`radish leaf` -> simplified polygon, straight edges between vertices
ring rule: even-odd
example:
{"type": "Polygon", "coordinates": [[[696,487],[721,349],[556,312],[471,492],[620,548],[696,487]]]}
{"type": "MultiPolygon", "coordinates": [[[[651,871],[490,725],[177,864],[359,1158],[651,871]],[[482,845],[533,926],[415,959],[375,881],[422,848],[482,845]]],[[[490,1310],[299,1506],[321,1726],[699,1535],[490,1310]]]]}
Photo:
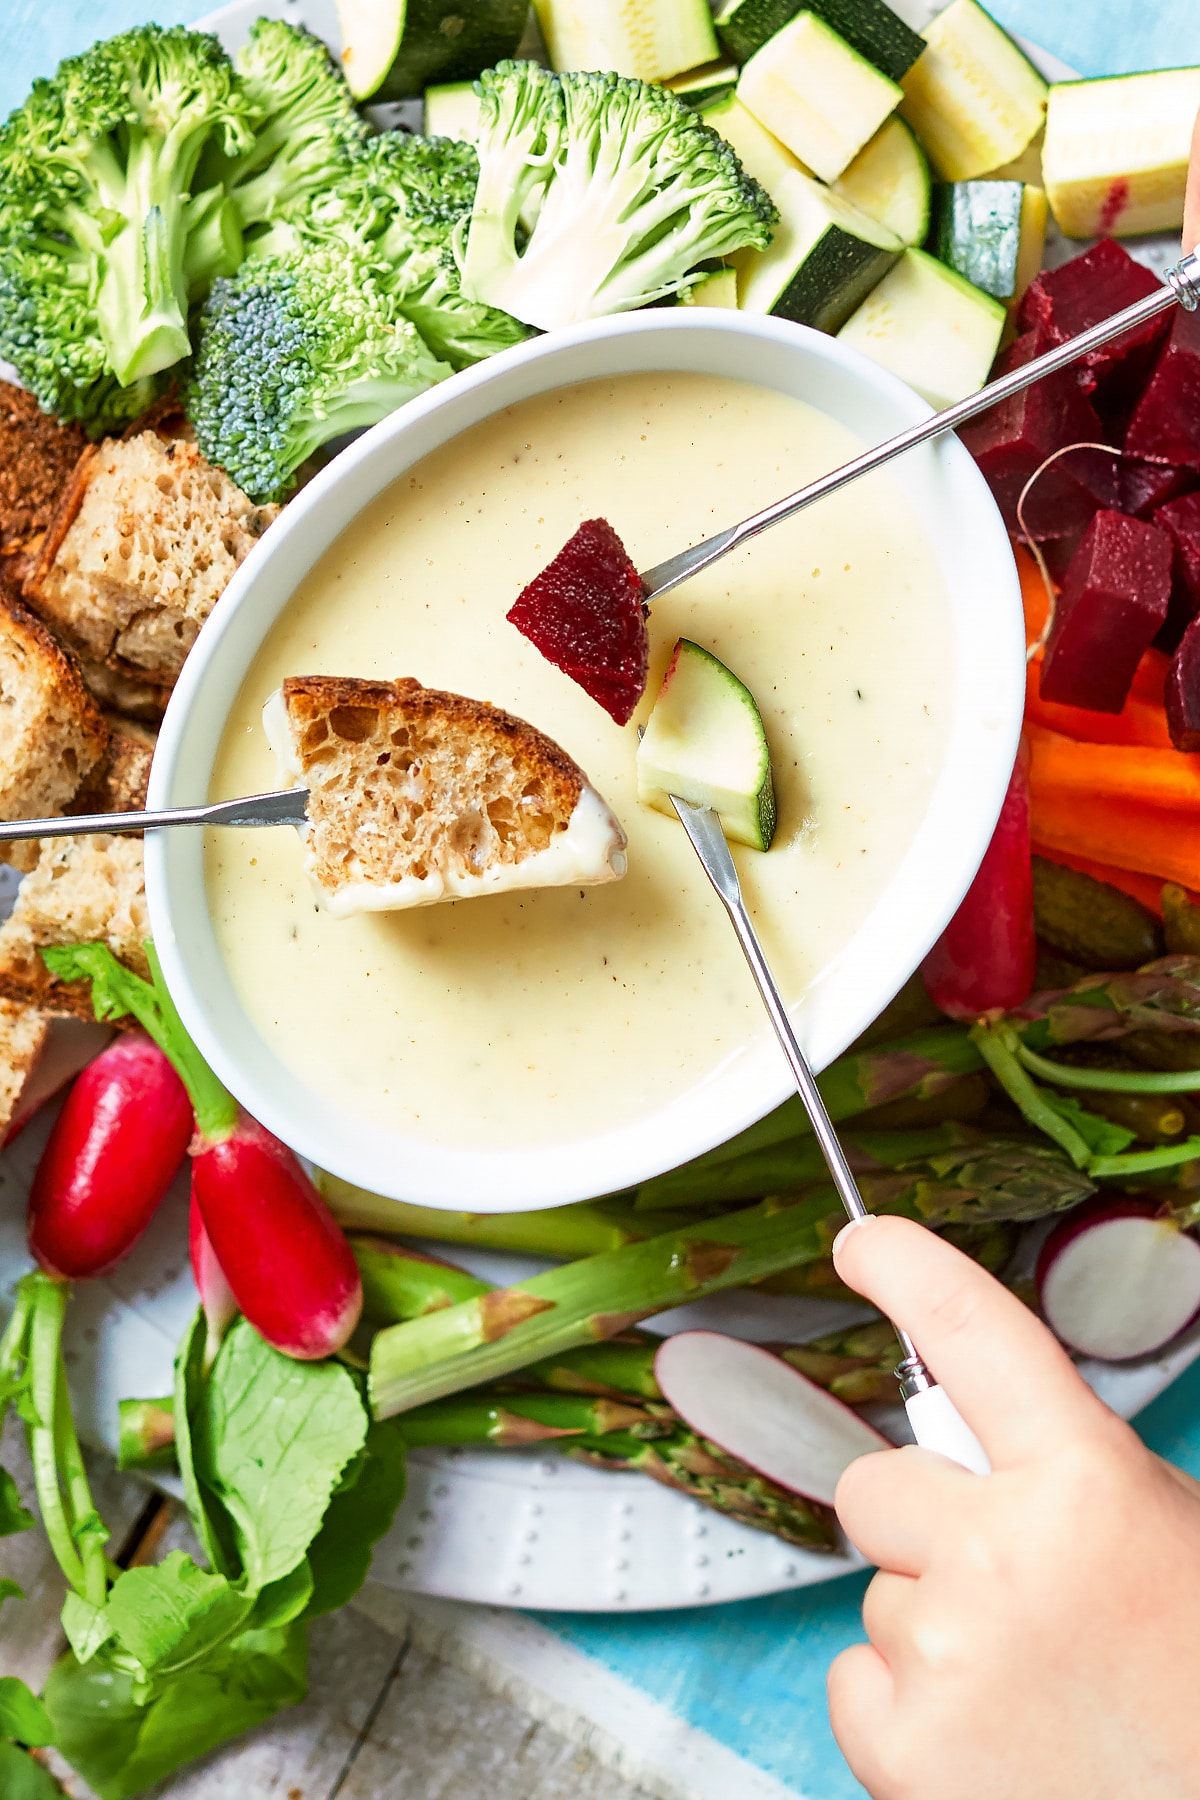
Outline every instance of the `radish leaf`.
{"type": "Polygon", "coordinates": [[[335,1362],[298,1362],[270,1348],[243,1318],[229,1330],[206,1385],[199,1418],[192,1421],[197,1474],[222,1502],[235,1526],[244,1588],[255,1593],[295,1569],[315,1537],[343,1470],[364,1445],[368,1418],[353,1377],[335,1362]]]}

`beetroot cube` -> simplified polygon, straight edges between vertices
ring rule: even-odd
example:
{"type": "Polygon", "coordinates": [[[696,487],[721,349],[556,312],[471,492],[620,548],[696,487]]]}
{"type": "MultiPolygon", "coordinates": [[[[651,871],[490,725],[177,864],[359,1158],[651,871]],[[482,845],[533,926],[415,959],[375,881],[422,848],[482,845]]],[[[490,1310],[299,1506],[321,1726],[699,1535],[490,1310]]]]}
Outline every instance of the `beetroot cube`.
{"type": "MultiPolygon", "coordinates": [[[[1017,505],[1025,484],[1051,453],[1070,444],[1103,442],[1103,430],[1097,414],[1070,371],[1060,371],[1013,396],[961,427],[960,437],[975,458],[986,479],[1011,534],[1040,540],[1080,533],[1098,509],[1119,507],[1116,459],[1101,452],[1081,450],[1059,459],[1040,477],[1025,502],[1025,534],[1017,521],[1017,505]]],[[[1024,366],[1049,346],[1042,333],[1035,328],[1016,340],[1001,357],[995,373],[1001,375],[1024,366]]]]}
{"type": "MultiPolygon", "coordinates": [[[[1103,239],[1087,251],[1055,269],[1044,271],[1031,285],[1020,304],[1019,323],[1022,331],[1039,327],[1046,339],[1046,348],[1064,342],[1160,289],[1158,278],[1112,239],[1103,239]]],[[[1150,374],[1157,349],[1165,337],[1169,321],[1164,315],[1126,333],[1082,358],[1076,369],[1085,391],[1096,390],[1096,404],[1103,414],[1107,406],[1131,403],[1150,374]]]]}
{"type": "Polygon", "coordinates": [[[1200,313],[1178,309],[1169,335],[1149,383],[1133,413],[1125,438],[1125,447],[1131,453],[1152,459],[1200,468],[1200,313]]]}
{"type": "Polygon", "coordinates": [[[584,522],[544,570],[525,587],[506,616],[550,662],[568,674],[620,724],[627,723],[644,691],[648,665],[648,643],[641,577],[614,528],[601,518],[584,522]]]}
{"type": "Polygon", "coordinates": [[[1200,750],[1200,617],[1188,624],[1176,649],[1167,674],[1164,694],[1167,723],[1172,742],[1179,751],[1192,752],[1200,750]]]}
{"type": "Polygon", "coordinates": [[[1154,515],[1154,523],[1170,537],[1173,549],[1171,597],[1167,620],[1155,641],[1157,646],[1170,652],[1178,645],[1187,626],[1200,611],[1200,493],[1193,492],[1162,506],[1154,515]]]}
{"type": "Polygon", "coordinates": [[[1118,468],[1119,510],[1134,517],[1150,520],[1162,506],[1182,495],[1190,493],[1200,484],[1200,471],[1179,466],[1123,456],[1118,468]]]}
{"type": "Polygon", "coordinates": [[[1094,517],[1066,574],[1045,652],[1040,689],[1043,699],[1106,712],[1121,712],[1139,660],[1167,618],[1171,587],[1172,540],[1160,528],[1111,511],[1100,511],[1094,517]]]}

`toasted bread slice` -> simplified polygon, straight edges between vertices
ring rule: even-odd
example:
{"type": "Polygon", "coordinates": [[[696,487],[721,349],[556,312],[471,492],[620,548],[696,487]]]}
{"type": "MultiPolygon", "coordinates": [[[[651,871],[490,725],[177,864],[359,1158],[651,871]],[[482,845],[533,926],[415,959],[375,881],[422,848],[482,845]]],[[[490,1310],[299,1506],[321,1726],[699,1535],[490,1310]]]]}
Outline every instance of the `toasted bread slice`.
{"type": "Polygon", "coordinates": [[[283,786],[295,782],[310,789],[304,863],[328,909],[336,914],[397,909],[533,886],[580,885],[614,880],[625,873],[625,835],[613,814],[566,751],[534,727],[486,703],[425,688],[413,679],[383,682],[327,677],[288,678],[264,709],[264,726],[279,761],[283,786]]]}
{"type": "Polygon", "coordinates": [[[23,1092],[33,1073],[48,1039],[50,1020],[34,1008],[0,998],[0,1141],[6,1135],[23,1092]]]}
{"type": "Polygon", "coordinates": [[[79,425],[61,423],[41,411],[32,395],[8,382],[0,382],[0,551],[8,555],[29,550],[34,539],[49,528],[76,464],[88,441],[79,425]]]}
{"type": "Polygon", "coordinates": [[[81,459],[74,479],[25,586],[30,605],[84,657],[132,678],[170,687],[210,610],[240,563],[278,513],[276,506],[257,506],[221,471],[208,464],[191,441],[163,438],[147,429],[131,439],[108,440],[81,459]]]}
{"type": "Polygon", "coordinates": [[[105,714],[109,737],[107,752],[94,768],[67,810],[73,814],[134,811],[144,809],[157,732],[142,723],[113,714],[105,714]]]}
{"type": "Polygon", "coordinates": [[[0,927],[0,996],[49,1011],[91,1018],[90,982],[62,983],[52,978],[39,953],[45,946],[104,941],[118,958],[145,977],[149,970],[143,946],[150,933],[145,896],[142,841],[139,837],[98,836],[45,838],[40,841],[37,865],[23,879],[11,914],[0,927]]]}
{"type": "MultiPolygon", "coordinates": [[[[0,819],[11,820],[52,817],[61,814],[105,755],[110,732],[74,661],[39,620],[4,592],[0,587],[0,819]]],[[[20,866],[28,866],[27,845],[0,846],[0,854],[20,866]]]]}
{"type": "Polygon", "coordinates": [[[81,656],[78,660],[82,676],[91,694],[103,710],[156,726],[161,720],[171,693],[171,684],[154,683],[113,669],[106,664],[81,656]]]}

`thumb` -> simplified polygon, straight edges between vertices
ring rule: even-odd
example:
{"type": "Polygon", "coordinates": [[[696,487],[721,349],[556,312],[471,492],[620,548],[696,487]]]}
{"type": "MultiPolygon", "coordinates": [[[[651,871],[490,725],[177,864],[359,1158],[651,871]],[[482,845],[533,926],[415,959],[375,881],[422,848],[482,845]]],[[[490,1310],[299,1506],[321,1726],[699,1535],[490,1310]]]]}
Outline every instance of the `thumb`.
{"type": "Polygon", "coordinates": [[[1186,194],[1182,240],[1182,247],[1185,254],[1195,250],[1200,242],[1200,115],[1198,115],[1193,132],[1186,194]]]}
{"type": "Polygon", "coordinates": [[[898,1217],[875,1216],[842,1230],[834,1246],[835,1265],[842,1280],[867,1298],[911,1336],[938,1383],[943,1386],[983,1444],[994,1466],[1031,1460],[1059,1449],[1066,1435],[1075,1435],[1109,1417],[1054,1337],[1027,1307],[976,1263],[922,1225],[898,1217]]]}

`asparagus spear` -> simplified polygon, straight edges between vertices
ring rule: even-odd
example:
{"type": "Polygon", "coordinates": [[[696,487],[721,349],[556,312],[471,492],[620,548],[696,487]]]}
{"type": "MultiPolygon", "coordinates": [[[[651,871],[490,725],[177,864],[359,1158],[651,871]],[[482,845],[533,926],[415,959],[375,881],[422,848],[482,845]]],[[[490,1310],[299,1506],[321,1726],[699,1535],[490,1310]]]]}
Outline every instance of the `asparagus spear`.
{"type": "Polygon", "coordinates": [[[846,1403],[851,1405],[898,1401],[901,1395],[894,1371],[903,1354],[890,1321],[879,1319],[816,1338],[803,1345],[774,1345],[775,1352],[802,1373],[846,1403]]]}
{"type": "Polygon", "coordinates": [[[480,1214],[428,1208],[375,1195],[329,1173],[317,1172],[317,1184],[335,1216],[346,1231],[371,1233],[379,1231],[444,1242],[538,1255],[576,1258],[618,1249],[654,1237],[678,1222],[673,1216],[635,1213],[630,1202],[616,1199],[575,1204],[522,1213],[480,1214]]]}
{"type": "MultiPolygon", "coordinates": [[[[745,1202],[821,1180],[827,1172],[823,1153],[812,1136],[794,1139],[703,1167],[692,1165],[671,1172],[639,1188],[634,1206],[639,1215],[652,1203],[659,1211],[745,1202]]],[[[921,1129],[905,1131],[848,1131],[840,1135],[843,1146],[855,1172],[895,1167],[963,1140],[963,1128],[948,1122],[921,1129]]]]}
{"type": "Polygon", "coordinates": [[[505,1447],[569,1438],[599,1439],[614,1431],[642,1439],[670,1436],[676,1426],[675,1415],[661,1403],[656,1412],[624,1401],[560,1393],[504,1395],[472,1393],[439,1400],[406,1413],[398,1427],[410,1447],[448,1446],[490,1443],[505,1447]]]}
{"type": "Polygon", "coordinates": [[[489,1290],[490,1285],[456,1266],[415,1250],[372,1237],[354,1236],[349,1241],[362,1278],[364,1319],[377,1326],[417,1317],[475,1297],[489,1290]]]}
{"type": "MultiPolygon", "coordinates": [[[[801,1197],[780,1197],[715,1220],[694,1221],[651,1240],[570,1263],[528,1281],[381,1331],[371,1346],[370,1395],[375,1417],[386,1417],[434,1399],[510,1375],[532,1363],[614,1336],[638,1320],[673,1306],[825,1256],[842,1218],[832,1185],[801,1197]]],[[[944,1151],[913,1170],[863,1178],[864,1201],[875,1210],[898,1212],[935,1224],[1035,1218],[1073,1206],[1094,1191],[1093,1184],[1051,1146],[989,1140],[944,1151]]]]}
{"type": "Polygon", "coordinates": [[[831,1511],[783,1489],[713,1444],[681,1426],[671,1437],[649,1441],[618,1432],[593,1440],[564,1442],[563,1447],[572,1458],[609,1470],[635,1470],[687,1495],[702,1504],[799,1547],[827,1553],[840,1547],[837,1526],[831,1511]]]}

